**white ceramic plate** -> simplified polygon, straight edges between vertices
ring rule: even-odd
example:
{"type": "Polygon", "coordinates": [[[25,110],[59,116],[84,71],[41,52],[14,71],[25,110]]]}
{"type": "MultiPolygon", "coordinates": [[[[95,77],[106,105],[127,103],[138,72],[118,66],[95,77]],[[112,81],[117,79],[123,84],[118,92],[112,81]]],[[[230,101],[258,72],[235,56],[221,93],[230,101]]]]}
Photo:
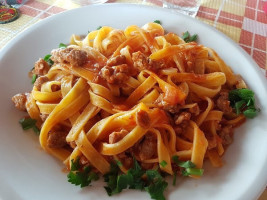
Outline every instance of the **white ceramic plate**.
{"type": "Polygon", "coordinates": [[[10,99],[15,93],[30,91],[31,85],[27,74],[37,59],[49,53],[51,49],[56,48],[60,42],[68,43],[71,34],[85,34],[90,30],[94,30],[99,26],[106,25],[122,29],[129,25],[135,24],[141,26],[148,22],[160,20],[165,29],[179,34],[187,30],[192,33],[199,34],[199,42],[207,46],[214,48],[234,71],[241,74],[251,88],[255,91],[261,112],[254,120],[249,120],[236,131],[234,142],[227,151],[224,157],[225,165],[220,169],[215,169],[207,166],[204,177],[199,180],[189,179],[179,179],[175,188],[170,183],[166,195],[167,199],[180,199],[187,200],[191,199],[206,200],[247,200],[256,199],[267,183],[267,125],[266,121],[267,117],[267,84],[262,73],[251,58],[238,46],[225,36],[212,28],[196,20],[180,14],[172,13],[168,10],[137,5],[118,4],[90,6],[62,13],[41,21],[22,33],[8,44],[0,53],[0,100],[1,104],[0,111],[0,191],[0,199],[54,200],[68,199],[151,199],[146,192],[132,191],[127,191],[113,197],[108,197],[102,186],[101,181],[93,184],[95,186],[81,189],[67,182],[66,174],[62,172],[63,165],[40,149],[37,136],[32,131],[23,131],[17,121],[24,115],[15,109],[10,99]]]}

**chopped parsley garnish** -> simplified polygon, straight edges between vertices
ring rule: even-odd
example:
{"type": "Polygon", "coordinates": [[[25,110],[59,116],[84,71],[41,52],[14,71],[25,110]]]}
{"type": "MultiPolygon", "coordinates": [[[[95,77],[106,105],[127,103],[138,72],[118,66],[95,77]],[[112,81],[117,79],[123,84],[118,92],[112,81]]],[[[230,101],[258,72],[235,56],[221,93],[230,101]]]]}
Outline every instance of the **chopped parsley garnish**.
{"type": "Polygon", "coordinates": [[[62,43],[60,43],[59,46],[59,48],[67,48],[67,45],[62,43]]]}
{"type": "Polygon", "coordinates": [[[38,122],[34,119],[30,118],[23,118],[19,120],[19,122],[21,125],[23,129],[23,130],[27,130],[32,128],[33,129],[35,133],[39,134],[40,132],[39,128],[36,126],[36,122],[38,122]]]}
{"type": "Polygon", "coordinates": [[[102,27],[103,26],[99,26],[96,30],[100,30],[102,27]]]}
{"type": "Polygon", "coordinates": [[[254,93],[252,90],[243,88],[245,89],[239,89],[231,90],[229,93],[229,99],[231,107],[233,107],[238,115],[242,113],[248,118],[253,118],[257,115],[260,110],[255,107],[255,100],[254,93]]]}
{"type": "Polygon", "coordinates": [[[173,177],[173,183],[172,183],[174,187],[176,184],[177,172],[175,170],[173,177]]]}
{"type": "Polygon", "coordinates": [[[141,178],[145,172],[143,171],[136,160],[134,160],[134,167],[128,170],[127,174],[119,174],[119,169],[117,164],[112,163],[111,166],[110,172],[104,175],[104,179],[107,184],[105,188],[109,196],[119,193],[124,189],[128,188],[135,189],[140,189],[140,190],[144,189],[144,185],[141,179],[141,178]]]}
{"type": "Polygon", "coordinates": [[[202,176],[204,172],[204,170],[203,169],[191,168],[186,168],[182,171],[182,175],[185,176],[193,175],[202,176]]]}
{"type": "Polygon", "coordinates": [[[74,161],[75,160],[71,160],[71,169],[67,176],[68,178],[68,182],[69,182],[77,186],[80,185],[81,188],[89,185],[94,180],[98,180],[99,178],[99,177],[96,173],[92,171],[91,167],[87,166],[83,167],[81,167],[79,161],[79,157],[74,161]]]}
{"type": "Polygon", "coordinates": [[[161,25],[161,21],[160,20],[156,20],[153,22],[161,25]]]}
{"type": "Polygon", "coordinates": [[[147,187],[145,187],[145,190],[149,193],[151,198],[153,199],[160,200],[165,200],[164,194],[163,194],[168,185],[168,184],[163,178],[160,173],[156,170],[147,170],[146,173],[148,180],[149,183],[147,187]]]}
{"type": "Polygon", "coordinates": [[[183,32],[182,38],[186,43],[193,42],[191,41],[196,41],[198,36],[196,35],[198,34],[195,34],[191,36],[190,35],[190,34],[187,30],[184,34],[183,32]]]}
{"type": "Polygon", "coordinates": [[[47,54],[43,59],[51,66],[55,63],[50,59],[52,55],[51,54],[47,54]]]}
{"type": "Polygon", "coordinates": [[[34,84],[37,78],[37,75],[35,74],[33,74],[31,83],[34,84]]]}
{"type": "Polygon", "coordinates": [[[177,157],[176,155],[172,157],[172,159],[176,165],[177,164],[179,167],[183,168],[182,173],[183,176],[187,176],[192,175],[202,176],[204,171],[205,170],[196,168],[196,165],[190,161],[180,161],[178,155],[177,157]]]}
{"type": "Polygon", "coordinates": [[[165,167],[167,164],[168,163],[164,160],[159,163],[162,167],[165,167]]]}
{"type": "MultiPolygon", "coordinates": [[[[165,200],[164,192],[169,184],[164,180],[164,172],[163,174],[156,169],[147,170],[143,170],[136,159],[133,159],[133,167],[128,170],[126,174],[122,174],[120,171],[119,166],[123,166],[121,162],[117,160],[110,165],[110,171],[103,176],[105,181],[107,185],[104,187],[106,191],[109,196],[120,193],[125,189],[130,189],[143,190],[147,191],[152,199],[159,200],[165,200]]],[[[71,160],[71,169],[68,175],[68,181],[75,185],[79,185],[82,187],[88,186],[92,180],[97,180],[98,178],[97,174],[93,172],[89,166],[81,167],[79,162],[79,158],[77,158],[76,161],[71,160]]],[[[192,175],[196,175],[201,176],[203,173],[203,169],[197,169],[194,164],[190,161],[183,162],[178,159],[178,156],[173,156],[172,158],[175,163],[182,168],[184,168],[181,175],[187,176],[192,175]]],[[[177,172],[174,172],[173,185],[176,185],[176,180],[177,172]]],[[[162,166],[166,166],[168,162],[163,161],[159,163],[162,166]]]]}
{"type": "Polygon", "coordinates": [[[143,190],[145,189],[150,195],[152,199],[161,200],[165,200],[163,193],[165,190],[168,184],[157,170],[150,170],[144,171],[140,166],[136,160],[134,158],[134,164],[133,168],[129,169],[127,173],[125,174],[119,174],[119,169],[117,164],[111,164],[111,167],[110,172],[104,175],[104,179],[107,184],[105,188],[109,196],[119,193],[124,189],[128,189],[126,188],[132,189],[143,190]],[[142,178],[145,174],[147,177],[147,179],[142,178]]]}
{"type": "Polygon", "coordinates": [[[123,166],[121,162],[118,160],[116,160],[116,164],[120,167],[123,166]]]}

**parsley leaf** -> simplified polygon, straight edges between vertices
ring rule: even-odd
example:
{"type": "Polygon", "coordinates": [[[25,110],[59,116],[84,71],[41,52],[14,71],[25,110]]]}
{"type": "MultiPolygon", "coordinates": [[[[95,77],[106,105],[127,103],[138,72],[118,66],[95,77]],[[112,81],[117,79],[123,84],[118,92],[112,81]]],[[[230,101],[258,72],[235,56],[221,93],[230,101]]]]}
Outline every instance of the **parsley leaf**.
{"type": "Polygon", "coordinates": [[[157,170],[150,170],[144,171],[136,160],[137,159],[134,159],[134,163],[132,168],[130,168],[126,174],[119,174],[118,162],[116,160],[116,164],[112,163],[110,167],[110,172],[104,175],[104,179],[107,184],[108,185],[104,187],[109,196],[119,193],[123,190],[128,188],[131,189],[143,190],[145,189],[150,195],[152,199],[161,200],[165,200],[165,198],[163,194],[168,184],[157,170]],[[147,179],[144,179],[143,175],[146,175],[147,179]]]}
{"type": "Polygon", "coordinates": [[[184,176],[195,175],[202,176],[204,171],[205,170],[196,168],[196,166],[193,162],[189,161],[185,161],[185,162],[179,160],[179,157],[175,155],[175,156],[172,157],[172,159],[175,163],[176,164],[182,168],[185,168],[182,171],[182,175],[184,176]]]}
{"type": "Polygon", "coordinates": [[[167,163],[164,159],[163,161],[159,163],[162,167],[164,167],[168,164],[167,163]]]}
{"type": "Polygon", "coordinates": [[[182,171],[182,175],[185,176],[193,175],[202,176],[204,172],[204,170],[203,169],[191,168],[187,168],[183,170],[182,171]]]}
{"type": "Polygon", "coordinates": [[[23,130],[27,130],[32,128],[33,129],[35,133],[39,134],[40,132],[39,128],[36,126],[36,122],[38,122],[34,119],[30,118],[23,118],[19,120],[19,122],[21,125],[23,129],[23,130]]]}
{"type": "Polygon", "coordinates": [[[181,167],[186,168],[195,168],[196,167],[195,164],[190,161],[181,162],[181,160],[178,165],[181,167]]]}
{"type": "Polygon", "coordinates": [[[134,161],[134,167],[128,170],[127,174],[131,174],[132,175],[134,179],[133,178],[133,183],[128,187],[131,189],[136,189],[143,190],[144,188],[144,183],[142,179],[142,177],[145,173],[144,169],[143,171],[142,169],[138,162],[137,162],[135,158],[134,161]]]}
{"type": "Polygon", "coordinates": [[[40,130],[36,125],[32,127],[33,131],[38,135],[40,134],[40,130]]]}
{"type": "Polygon", "coordinates": [[[173,161],[179,166],[183,168],[195,168],[195,164],[190,161],[186,161],[184,162],[179,160],[179,157],[176,155],[175,154],[172,158],[173,161]]]}
{"type": "Polygon", "coordinates": [[[71,171],[78,171],[80,167],[80,162],[79,164],[80,159],[78,156],[75,161],[73,160],[71,160],[71,171]]]}
{"type": "Polygon", "coordinates": [[[120,163],[116,162],[116,164],[112,163],[111,166],[110,172],[104,175],[104,179],[106,183],[107,181],[107,185],[105,188],[109,196],[119,193],[124,189],[128,188],[133,189],[137,189],[141,190],[144,189],[144,182],[142,179],[143,174],[145,173],[141,168],[137,161],[134,158],[134,164],[133,168],[129,169],[127,173],[128,174],[123,174],[119,175],[119,170],[118,165],[122,163],[120,163]]]}
{"type": "Polygon", "coordinates": [[[90,185],[90,184],[93,180],[97,180],[99,179],[98,175],[94,172],[92,171],[91,167],[87,166],[86,166],[82,168],[79,163],[79,158],[78,158],[74,161],[75,160],[71,160],[71,169],[68,175],[67,174],[68,179],[68,183],[69,182],[77,186],[80,185],[81,188],[86,186],[90,185]]]}
{"type": "Polygon", "coordinates": [[[157,200],[165,200],[165,198],[163,194],[164,191],[168,185],[169,184],[165,181],[160,181],[162,182],[157,182],[154,184],[152,184],[147,187],[146,186],[146,191],[150,194],[151,198],[157,200]]]}
{"type": "Polygon", "coordinates": [[[164,194],[163,194],[168,185],[168,184],[163,178],[160,173],[156,170],[147,170],[146,173],[148,180],[148,185],[145,189],[150,195],[152,199],[161,200],[165,200],[164,194]]]}
{"type": "Polygon", "coordinates": [[[252,90],[244,88],[245,89],[238,89],[232,90],[229,92],[229,96],[228,98],[230,102],[231,108],[232,106],[235,110],[237,115],[241,114],[242,113],[248,118],[254,118],[257,114],[259,111],[259,109],[256,109],[255,104],[254,92],[252,90]]]}
{"type": "Polygon", "coordinates": [[[161,21],[160,20],[156,20],[153,22],[161,25],[161,21]]]}
{"type": "Polygon", "coordinates": [[[60,43],[59,46],[59,48],[63,48],[63,49],[67,48],[67,45],[62,43],[60,43]]]}
{"type": "Polygon", "coordinates": [[[249,109],[248,109],[243,112],[244,115],[248,118],[254,118],[257,114],[259,111],[253,108],[249,109]]]}
{"type": "Polygon", "coordinates": [[[96,30],[100,30],[102,27],[103,26],[99,26],[96,30]]]}
{"type": "Polygon", "coordinates": [[[116,160],[116,164],[120,167],[123,166],[121,162],[118,160],[116,160]]]}
{"type": "Polygon", "coordinates": [[[37,75],[35,74],[33,74],[31,83],[34,84],[37,78],[37,75]]]}
{"type": "Polygon", "coordinates": [[[55,63],[50,59],[52,55],[51,54],[47,54],[44,58],[44,59],[49,65],[50,66],[51,66],[55,63]]]}
{"type": "Polygon", "coordinates": [[[177,172],[175,170],[173,177],[173,183],[172,183],[174,187],[176,184],[177,172]]]}
{"type": "Polygon", "coordinates": [[[104,180],[107,184],[108,185],[104,187],[108,195],[110,196],[115,193],[113,191],[117,190],[116,189],[117,183],[117,179],[119,171],[119,168],[117,164],[111,163],[110,168],[110,172],[106,173],[104,176],[104,180]]]}
{"type": "Polygon", "coordinates": [[[190,35],[190,34],[187,30],[184,34],[183,32],[182,38],[186,43],[193,42],[191,41],[196,41],[198,37],[198,36],[199,35],[195,34],[191,36],[190,35]]]}

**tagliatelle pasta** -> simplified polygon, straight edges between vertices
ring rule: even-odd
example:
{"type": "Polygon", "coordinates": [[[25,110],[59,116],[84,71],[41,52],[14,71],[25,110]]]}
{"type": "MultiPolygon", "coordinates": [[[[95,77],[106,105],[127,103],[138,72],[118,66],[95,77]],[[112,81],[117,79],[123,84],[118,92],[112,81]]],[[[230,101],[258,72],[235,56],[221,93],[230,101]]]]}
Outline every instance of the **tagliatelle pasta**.
{"type": "MultiPolygon", "coordinates": [[[[72,171],[72,165],[77,161],[81,168],[75,170],[82,172],[85,166],[90,166],[95,173],[105,174],[109,173],[111,163],[117,163],[122,173],[129,174],[137,162],[142,170],[152,170],[172,174],[188,175],[196,178],[201,176],[203,171],[194,173],[198,170],[202,170],[204,160],[209,160],[214,167],[219,167],[223,165],[222,157],[227,146],[232,142],[233,134],[233,128],[244,122],[245,118],[243,114],[236,114],[231,106],[228,96],[229,92],[235,89],[246,88],[245,82],[231,70],[213,49],[201,45],[194,41],[187,43],[175,33],[166,33],[162,26],[156,23],[147,23],[141,28],[135,25],[129,26],[124,30],[120,30],[106,26],[91,32],[83,39],[79,36],[73,35],[68,46],[52,50],[50,59],[51,67],[46,60],[41,59],[36,63],[33,72],[37,77],[31,92],[13,97],[16,107],[27,111],[31,119],[35,120],[37,126],[40,130],[40,144],[44,150],[64,162],[67,168],[72,171]],[[180,163],[192,163],[188,166],[180,163]]],[[[141,179],[149,180],[149,174],[141,179]]]]}

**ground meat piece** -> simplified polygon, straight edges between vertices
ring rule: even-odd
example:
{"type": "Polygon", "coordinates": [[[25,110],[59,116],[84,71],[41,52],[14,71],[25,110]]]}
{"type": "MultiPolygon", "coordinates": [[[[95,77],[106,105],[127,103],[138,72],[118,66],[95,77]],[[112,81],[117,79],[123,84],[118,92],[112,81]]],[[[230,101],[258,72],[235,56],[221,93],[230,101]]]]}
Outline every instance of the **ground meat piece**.
{"type": "Polygon", "coordinates": [[[178,113],[180,110],[181,109],[179,105],[175,104],[177,105],[173,105],[165,104],[164,106],[163,104],[163,108],[164,110],[169,112],[173,114],[178,113]]]}
{"type": "Polygon", "coordinates": [[[18,110],[25,111],[26,111],[26,104],[27,98],[26,94],[20,93],[12,97],[12,100],[15,105],[15,106],[18,110]]]}
{"type": "Polygon", "coordinates": [[[155,135],[151,133],[147,133],[144,137],[143,141],[141,141],[141,143],[137,145],[137,151],[141,160],[144,160],[153,158],[157,153],[157,139],[155,135]]]}
{"type": "Polygon", "coordinates": [[[50,66],[49,65],[44,59],[40,58],[35,64],[34,68],[33,73],[37,75],[42,76],[46,74],[47,74],[50,69],[50,66]]]}
{"type": "Polygon", "coordinates": [[[40,117],[44,123],[45,119],[46,120],[49,115],[47,114],[40,114],[40,117]]]}
{"type": "Polygon", "coordinates": [[[219,133],[218,134],[222,140],[222,144],[224,145],[228,145],[232,143],[233,139],[232,140],[233,133],[233,129],[232,125],[228,125],[224,127],[223,127],[219,133]]]}
{"type": "Polygon", "coordinates": [[[175,125],[174,130],[177,136],[181,134],[182,134],[183,130],[180,126],[176,126],[175,125]]]}
{"type": "Polygon", "coordinates": [[[134,65],[134,67],[140,71],[147,69],[152,71],[156,72],[160,69],[164,68],[164,63],[159,61],[154,61],[149,58],[141,52],[139,51],[132,54],[132,58],[134,65]]]}
{"type": "Polygon", "coordinates": [[[117,155],[119,159],[122,163],[125,168],[128,169],[132,167],[133,163],[133,158],[131,154],[127,151],[125,152],[123,152],[117,155]]]}
{"type": "Polygon", "coordinates": [[[111,58],[107,61],[107,66],[114,66],[119,65],[126,64],[126,57],[123,55],[118,55],[120,56],[116,56],[111,58]]]}
{"type": "Polygon", "coordinates": [[[199,115],[200,111],[198,104],[195,104],[193,107],[189,108],[189,112],[195,115],[199,115]]]}
{"type": "Polygon", "coordinates": [[[141,163],[141,165],[142,169],[147,170],[152,169],[154,165],[153,163],[141,163]]]}
{"type": "Polygon", "coordinates": [[[135,52],[132,54],[132,58],[134,65],[135,68],[139,69],[139,71],[143,71],[142,70],[151,68],[150,64],[149,63],[149,58],[142,53],[143,52],[137,51],[139,52],[135,52]]]}
{"type": "Polygon", "coordinates": [[[60,86],[55,84],[54,83],[51,87],[51,89],[53,92],[58,91],[60,90],[60,86]]]}
{"type": "Polygon", "coordinates": [[[69,146],[74,149],[75,147],[76,149],[76,145],[77,146],[75,141],[73,141],[69,143],[69,146]]]}
{"type": "Polygon", "coordinates": [[[155,100],[155,104],[159,106],[158,107],[162,108],[163,110],[168,112],[174,114],[179,112],[181,108],[181,106],[177,104],[175,105],[170,105],[169,103],[165,102],[163,98],[163,94],[160,94],[158,98],[155,100]]]}
{"type": "Polygon", "coordinates": [[[139,112],[138,110],[136,117],[136,121],[137,125],[141,126],[143,128],[149,128],[150,124],[150,118],[147,112],[142,110],[140,110],[139,112]]]}
{"type": "Polygon", "coordinates": [[[128,134],[128,131],[124,129],[123,129],[120,131],[114,132],[109,135],[109,143],[112,144],[113,144],[119,141],[125,136],[128,134]]]}
{"type": "Polygon", "coordinates": [[[48,147],[53,148],[61,148],[65,146],[66,144],[67,146],[66,137],[68,133],[69,132],[61,131],[50,131],[48,136],[47,143],[48,143],[48,147]]]}
{"type": "Polygon", "coordinates": [[[115,66],[109,67],[111,66],[106,66],[101,69],[101,74],[104,79],[106,79],[107,82],[111,84],[121,84],[129,78],[130,73],[130,69],[128,65],[126,64],[122,64],[120,65],[115,66]]]}
{"type": "Polygon", "coordinates": [[[80,155],[80,160],[79,161],[82,166],[90,165],[89,164],[89,162],[87,158],[83,155],[81,157],[80,155]]]}
{"type": "Polygon", "coordinates": [[[221,92],[219,97],[216,102],[217,107],[222,111],[226,113],[232,112],[232,107],[230,106],[230,102],[228,98],[229,94],[228,92],[221,92]]]}
{"type": "Polygon", "coordinates": [[[37,78],[34,84],[34,85],[37,89],[39,92],[41,89],[42,84],[48,81],[49,81],[48,77],[44,76],[41,76],[37,78]]]}
{"type": "Polygon", "coordinates": [[[186,121],[190,120],[191,116],[191,113],[187,112],[183,112],[180,114],[175,116],[175,124],[178,125],[185,121],[186,121]]]}
{"type": "Polygon", "coordinates": [[[83,50],[77,49],[76,49],[69,47],[70,48],[61,49],[63,48],[56,49],[52,51],[51,61],[52,59],[54,62],[65,63],[69,63],[73,66],[81,66],[87,62],[88,58],[87,52],[83,50]]]}

